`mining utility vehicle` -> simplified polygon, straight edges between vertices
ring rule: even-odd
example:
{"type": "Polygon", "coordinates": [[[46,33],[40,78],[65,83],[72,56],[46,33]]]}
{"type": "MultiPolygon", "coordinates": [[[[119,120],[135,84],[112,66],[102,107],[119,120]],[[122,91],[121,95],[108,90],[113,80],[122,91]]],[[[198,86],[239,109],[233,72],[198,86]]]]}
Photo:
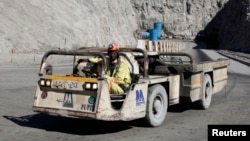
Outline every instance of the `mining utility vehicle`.
{"type": "Polygon", "coordinates": [[[154,127],[162,125],[166,118],[169,106],[175,105],[180,103],[182,97],[188,99],[202,109],[208,109],[211,103],[212,95],[217,93],[223,89],[227,83],[228,78],[227,67],[230,63],[228,59],[220,59],[206,62],[196,63],[192,56],[183,52],[171,52],[149,51],[139,48],[121,48],[120,57],[123,57],[129,65],[132,82],[128,90],[123,94],[117,95],[110,93],[108,83],[105,77],[107,61],[107,49],[100,47],[83,47],[76,50],[65,51],[63,50],[51,50],[45,53],[42,59],[40,69],[38,74],[39,78],[37,82],[37,86],[34,98],[33,111],[43,113],[68,117],[72,117],[86,119],[93,119],[109,121],[128,121],[138,119],[142,120],[146,125],[154,127]],[[89,57],[98,57],[102,60],[98,65],[88,61],[89,57]]]}

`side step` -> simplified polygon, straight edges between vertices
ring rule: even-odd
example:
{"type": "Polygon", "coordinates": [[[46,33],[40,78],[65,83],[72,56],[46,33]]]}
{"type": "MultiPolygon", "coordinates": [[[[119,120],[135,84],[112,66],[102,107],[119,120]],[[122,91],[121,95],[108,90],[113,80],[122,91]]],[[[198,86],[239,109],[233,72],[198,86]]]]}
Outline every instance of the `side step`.
{"type": "Polygon", "coordinates": [[[111,97],[111,102],[120,102],[124,101],[125,97],[126,99],[126,94],[121,94],[117,95],[115,94],[111,94],[110,99],[111,97]]]}

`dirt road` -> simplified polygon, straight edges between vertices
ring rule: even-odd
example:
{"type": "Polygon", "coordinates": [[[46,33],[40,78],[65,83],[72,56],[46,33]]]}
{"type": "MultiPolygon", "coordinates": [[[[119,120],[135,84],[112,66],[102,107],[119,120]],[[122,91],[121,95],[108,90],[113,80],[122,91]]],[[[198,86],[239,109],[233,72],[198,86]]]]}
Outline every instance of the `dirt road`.
{"type": "MultiPolygon", "coordinates": [[[[39,66],[38,64],[26,65],[25,66],[21,65],[18,66],[9,64],[0,65],[0,136],[0,141],[45,141],[69,141],[73,140],[96,141],[165,141],[174,141],[207,141],[207,128],[209,124],[250,124],[250,67],[231,60],[231,63],[229,67],[229,82],[225,89],[216,95],[213,96],[211,108],[207,110],[199,110],[195,109],[190,105],[179,105],[170,107],[165,123],[161,126],[156,128],[147,128],[142,126],[135,121],[127,122],[119,122],[89,121],[77,119],[52,116],[35,113],[32,110],[32,106],[34,94],[38,77],[37,75],[39,66]]],[[[203,55],[208,54],[208,56],[215,59],[222,56],[211,50],[207,50],[203,55]]]]}

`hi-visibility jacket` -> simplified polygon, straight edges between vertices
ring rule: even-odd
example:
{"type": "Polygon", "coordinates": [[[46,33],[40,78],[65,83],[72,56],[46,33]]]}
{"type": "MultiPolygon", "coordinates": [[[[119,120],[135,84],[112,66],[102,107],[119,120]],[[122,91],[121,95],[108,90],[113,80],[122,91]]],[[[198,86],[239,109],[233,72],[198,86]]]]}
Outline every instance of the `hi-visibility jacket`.
{"type": "MultiPolygon", "coordinates": [[[[109,61],[106,62],[108,62],[107,67],[106,77],[109,85],[109,89],[111,94],[123,94],[124,92],[124,88],[128,88],[129,87],[131,83],[131,79],[129,67],[127,62],[120,56],[118,60],[118,62],[115,67],[111,76],[111,66],[109,61]]],[[[89,58],[89,61],[93,63],[97,63],[101,61],[101,58],[89,58]]]]}
{"type": "Polygon", "coordinates": [[[127,88],[129,87],[131,83],[131,79],[129,67],[127,62],[121,57],[118,60],[118,62],[115,67],[113,71],[113,73],[111,76],[111,68],[109,63],[107,69],[106,77],[108,81],[111,93],[114,94],[120,94],[124,93],[124,89],[122,88],[127,88]],[[118,87],[116,86],[120,86],[120,88],[118,87]]]}

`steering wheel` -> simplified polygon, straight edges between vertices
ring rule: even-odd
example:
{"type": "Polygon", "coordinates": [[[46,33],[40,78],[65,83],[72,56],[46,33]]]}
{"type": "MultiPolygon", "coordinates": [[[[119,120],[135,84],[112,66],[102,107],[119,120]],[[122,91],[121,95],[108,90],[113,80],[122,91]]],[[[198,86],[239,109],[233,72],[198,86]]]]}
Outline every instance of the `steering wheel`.
{"type": "Polygon", "coordinates": [[[88,69],[84,69],[81,71],[85,73],[87,77],[91,77],[94,78],[98,77],[97,72],[92,71],[88,69]]]}

